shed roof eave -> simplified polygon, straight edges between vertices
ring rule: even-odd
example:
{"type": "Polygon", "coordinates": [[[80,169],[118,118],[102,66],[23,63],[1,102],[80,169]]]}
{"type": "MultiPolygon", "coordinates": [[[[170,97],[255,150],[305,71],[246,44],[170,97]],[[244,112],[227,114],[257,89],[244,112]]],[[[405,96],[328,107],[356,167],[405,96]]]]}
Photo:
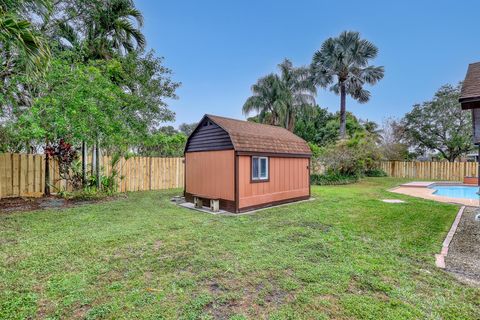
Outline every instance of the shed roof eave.
{"type": "Polygon", "coordinates": [[[480,109],[480,98],[476,99],[472,99],[474,98],[470,99],[464,99],[460,101],[459,99],[459,101],[461,105],[461,109],[463,110],[467,110],[480,109]]]}
{"type": "Polygon", "coordinates": [[[459,100],[460,103],[473,102],[480,102],[480,96],[472,96],[470,97],[460,97],[459,100]]]}

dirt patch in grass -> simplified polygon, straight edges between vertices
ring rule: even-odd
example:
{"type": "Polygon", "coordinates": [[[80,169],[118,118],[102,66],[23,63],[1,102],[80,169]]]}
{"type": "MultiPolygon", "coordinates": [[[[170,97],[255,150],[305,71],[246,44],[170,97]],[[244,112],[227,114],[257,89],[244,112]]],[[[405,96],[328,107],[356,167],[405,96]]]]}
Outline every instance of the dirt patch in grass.
{"type": "Polygon", "coordinates": [[[163,246],[163,242],[160,240],[156,240],[153,245],[153,249],[156,251],[161,250],[159,249],[163,246]]]}
{"type": "Polygon", "coordinates": [[[331,229],[331,225],[329,225],[316,221],[284,221],[284,222],[277,224],[277,226],[282,228],[287,227],[303,227],[316,230],[323,232],[327,232],[331,229]]]}
{"type": "Polygon", "coordinates": [[[22,212],[46,209],[63,209],[76,206],[104,202],[126,197],[127,196],[124,194],[92,200],[72,199],[66,199],[55,196],[36,198],[22,197],[8,198],[0,199],[0,214],[18,212],[22,212]]]}
{"type": "Polygon", "coordinates": [[[91,310],[91,306],[87,304],[83,305],[82,305],[75,309],[72,316],[73,319],[85,319],[87,314],[91,310]]]}
{"type": "Polygon", "coordinates": [[[451,243],[450,244],[448,253],[445,259],[446,266],[446,270],[451,272],[461,280],[477,285],[480,285],[480,222],[475,219],[476,215],[480,213],[477,208],[471,207],[466,207],[451,243]]]}
{"type": "Polygon", "coordinates": [[[309,228],[317,230],[324,232],[328,232],[330,230],[331,226],[319,222],[313,221],[305,221],[301,222],[296,223],[300,226],[309,228]]]}
{"type": "Polygon", "coordinates": [[[256,284],[245,284],[235,283],[226,279],[226,284],[222,281],[221,283],[214,281],[207,283],[209,294],[213,297],[213,301],[206,305],[204,311],[215,319],[228,319],[234,315],[248,315],[254,318],[265,318],[271,311],[276,309],[283,304],[293,299],[293,294],[282,289],[276,280],[263,281],[256,284]]]}
{"type": "Polygon", "coordinates": [[[370,282],[365,276],[361,277],[356,275],[352,275],[350,280],[347,292],[357,295],[364,295],[368,293],[373,296],[379,300],[383,301],[387,301],[390,299],[387,293],[376,285],[370,282]]]}

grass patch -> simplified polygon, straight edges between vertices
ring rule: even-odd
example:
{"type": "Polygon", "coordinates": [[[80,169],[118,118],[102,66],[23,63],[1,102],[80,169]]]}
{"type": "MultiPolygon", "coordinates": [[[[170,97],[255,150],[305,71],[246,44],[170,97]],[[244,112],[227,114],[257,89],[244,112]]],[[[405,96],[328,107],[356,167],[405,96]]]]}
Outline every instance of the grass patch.
{"type": "Polygon", "coordinates": [[[457,212],[457,206],[386,193],[386,189],[398,184],[399,180],[388,178],[367,178],[356,184],[345,186],[312,187],[312,193],[316,200],[262,211],[255,214],[236,217],[210,215],[176,207],[168,199],[181,191],[131,193],[127,199],[82,206],[63,210],[48,210],[0,215],[0,319],[61,318],[112,319],[116,318],[245,319],[320,319],[324,318],[395,319],[429,318],[440,319],[474,319],[480,316],[480,289],[465,286],[434,266],[434,258],[457,212]],[[378,199],[393,197],[407,201],[401,204],[387,204],[378,199]]]}

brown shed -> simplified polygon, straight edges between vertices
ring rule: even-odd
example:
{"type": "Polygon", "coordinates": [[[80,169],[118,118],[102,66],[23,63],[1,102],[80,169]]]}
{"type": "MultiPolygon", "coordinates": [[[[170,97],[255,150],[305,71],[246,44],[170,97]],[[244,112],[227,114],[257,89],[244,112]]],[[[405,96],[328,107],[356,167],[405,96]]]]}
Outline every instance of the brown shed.
{"type": "Polygon", "coordinates": [[[184,194],[187,201],[193,202],[194,197],[201,198],[205,202],[209,200],[219,200],[221,209],[233,212],[242,212],[258,208],[310,198],[310,185],[309,181],[311,152],[307,143],[302,139],[284,128],[210,115],[205,115],[187,141],[185,151],[185,187],[184,194]]]}

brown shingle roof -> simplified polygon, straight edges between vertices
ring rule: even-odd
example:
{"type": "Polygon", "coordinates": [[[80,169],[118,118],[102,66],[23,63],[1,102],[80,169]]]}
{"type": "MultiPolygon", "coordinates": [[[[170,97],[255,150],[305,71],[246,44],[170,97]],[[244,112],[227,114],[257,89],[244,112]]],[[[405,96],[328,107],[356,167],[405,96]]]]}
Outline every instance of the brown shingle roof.
{"type": "Polygon", "coordinates": [[[480,62],[476,62],[478,63],[473,63],[469,65],[465,79],[462,86],[460,97],[459,101],[462,102],[480,100],[480,62]]]}
{"type": "Polygon", "coordinates": [[[249,152],[255,152],[274,153],[311,155],[311,151],[307,143],[301,138],[284,128],[268,125],[211,115],[205,115],[210,119],[225,130],[229,135],[236,151],[249,152]]]}

